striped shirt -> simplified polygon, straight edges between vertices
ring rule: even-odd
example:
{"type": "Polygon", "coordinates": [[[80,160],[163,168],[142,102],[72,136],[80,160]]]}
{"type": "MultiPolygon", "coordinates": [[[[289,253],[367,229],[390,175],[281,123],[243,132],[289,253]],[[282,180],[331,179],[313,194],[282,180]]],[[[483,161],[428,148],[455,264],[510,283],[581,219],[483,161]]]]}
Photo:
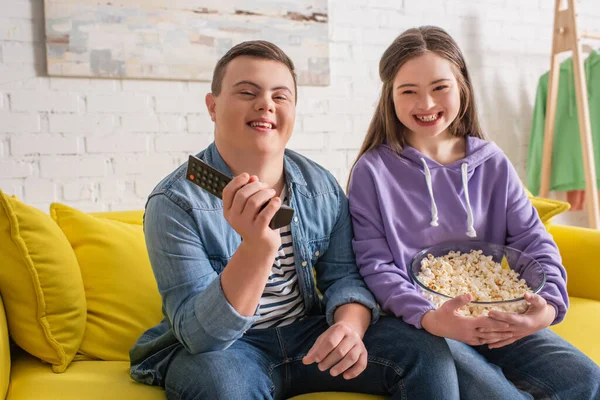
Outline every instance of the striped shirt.
{"type": "MultiPolygon", "coordinates": [[[[290,225],[280,228],[281,244],[271,270],[271,274],[269,277],[259,303],[259,317],[252,326],[252,329],[262,329],[272,327],[288,325],[304,317],[305,308],[302,296],[300,292],[298,279],[295,267],[293,244],[290,225]]],[[[287,204],[286,188],[285,185],[282,194],[283,202],[287,204]]]]}

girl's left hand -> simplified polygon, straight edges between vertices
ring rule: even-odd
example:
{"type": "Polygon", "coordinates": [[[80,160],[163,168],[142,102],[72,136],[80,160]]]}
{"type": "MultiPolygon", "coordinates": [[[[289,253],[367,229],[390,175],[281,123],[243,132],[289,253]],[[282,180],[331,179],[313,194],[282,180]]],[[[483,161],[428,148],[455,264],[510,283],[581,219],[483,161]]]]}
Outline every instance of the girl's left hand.
{"type": "MultiPolygon", "coordinates": [[[[545,299],[536,294],[529,293],[525,293],[524,298],[529,304],[529,308],[524,314],[508,313],[494,310],[490,311],[488,316],[493,319],[506,322],[510,324],[509,328],[505,331],[512,333],[512,337],[489,345],[489,349],[499,348],[513,343],[518,340],[545,328],[549,326],[556,317],[556,312],[555,308],[547,303],[545,299]]],[[[484,333],[489,332],[485,329],[480,327],[480,332],[484,333]]]]}

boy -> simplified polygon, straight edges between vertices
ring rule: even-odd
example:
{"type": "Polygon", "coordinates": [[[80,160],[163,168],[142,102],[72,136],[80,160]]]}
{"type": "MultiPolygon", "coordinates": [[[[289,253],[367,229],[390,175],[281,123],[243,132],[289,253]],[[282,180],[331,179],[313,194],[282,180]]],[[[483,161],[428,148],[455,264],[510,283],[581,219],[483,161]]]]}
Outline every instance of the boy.
{"type": "Polygon", "coordinates": [[[215,128],[215,142],[196,156],[234,178],[223,190],[223,201],[186,180],[186,163],[164,179],[149,196],[145,216],[145,233],[150,259],[163,300],[164,321],[143,334],[131,351],[131,374],[137,381],[164,387],[169,398],[186,399],[241,399],[288,398],[302,393],[324,391],[361,392],[403,398],[452,399],[459,397],[454,364],[446,342],[393,318],[379,318],[377,304],[359,274],[352,249],[352,229],[346,196],[331,174],[313,162],[286,148],[295,122],[296,78],[292,61],[275,45],[260,40],[236,45],[217,63],[206,104],[215,128]],[[283,202],[295,210],[292,223],[280,229],[271,229],[268,224],[283,202]]]}

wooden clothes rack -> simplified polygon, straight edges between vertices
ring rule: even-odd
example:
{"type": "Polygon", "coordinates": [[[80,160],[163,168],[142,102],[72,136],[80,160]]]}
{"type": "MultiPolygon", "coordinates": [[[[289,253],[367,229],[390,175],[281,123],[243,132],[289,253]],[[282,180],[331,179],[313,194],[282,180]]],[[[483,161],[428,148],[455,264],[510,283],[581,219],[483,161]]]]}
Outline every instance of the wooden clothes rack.
{"type": "Polygon", "coordinates": [[[578,32],[575,8],[575,0],[567,0],[567,8],[561,7],[563,0],[555,0],[554,28],[548,94],[546,108],[546,114],[540,188],[540,197],[547,197],[549,192],[553,143],[560,69],[559,60],[559,54],[568,51],[574,52],[572,57],[576,94],[576,99],[586,186],[586,206],[590,229],[600,229],[600,204],[598,195],[588,100],[587,90],[580,38],[600,39],[600,34],[578,32]]]}

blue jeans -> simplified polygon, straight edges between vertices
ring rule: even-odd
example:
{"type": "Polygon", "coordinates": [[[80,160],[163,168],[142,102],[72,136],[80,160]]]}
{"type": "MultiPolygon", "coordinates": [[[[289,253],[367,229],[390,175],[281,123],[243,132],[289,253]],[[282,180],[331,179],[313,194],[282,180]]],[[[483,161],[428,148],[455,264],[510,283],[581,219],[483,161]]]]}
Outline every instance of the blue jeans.
{"type": "Polygon", "coordinates": [[[165,388],[168,399],[208,399],[213,400],[284,399],[304,393],[326,391],[367,393],[390,396],[394,399],[439,399],[450,400],[459,398],[458,385],[454,362],[445,340],[413,327],[394,317],[383,317],[368,329],[363,340],[368,351],[368,366],[362,374],[351,380],[331,376],[328,371],[319,371],[316,364],[304,365],[302,360],[317,339],[328,327],[324,317],[318,316],[307,318],[284,327],[259,330],[251,330],[225,350],[202,353],[192,355],[182,347],[174,355],[166,373],[165,388]]]}
{"type": "Polygon", "coordinates": [[[516,399],[535,399],[596,400],[600,399],[600,367],[578,350],[550,330],[545,329],[502,348],[490,350],[486,345],[473,347],[453,340],[447,340],[455,360],[459,382],[461,399],[509,400],[516,399]]]}

